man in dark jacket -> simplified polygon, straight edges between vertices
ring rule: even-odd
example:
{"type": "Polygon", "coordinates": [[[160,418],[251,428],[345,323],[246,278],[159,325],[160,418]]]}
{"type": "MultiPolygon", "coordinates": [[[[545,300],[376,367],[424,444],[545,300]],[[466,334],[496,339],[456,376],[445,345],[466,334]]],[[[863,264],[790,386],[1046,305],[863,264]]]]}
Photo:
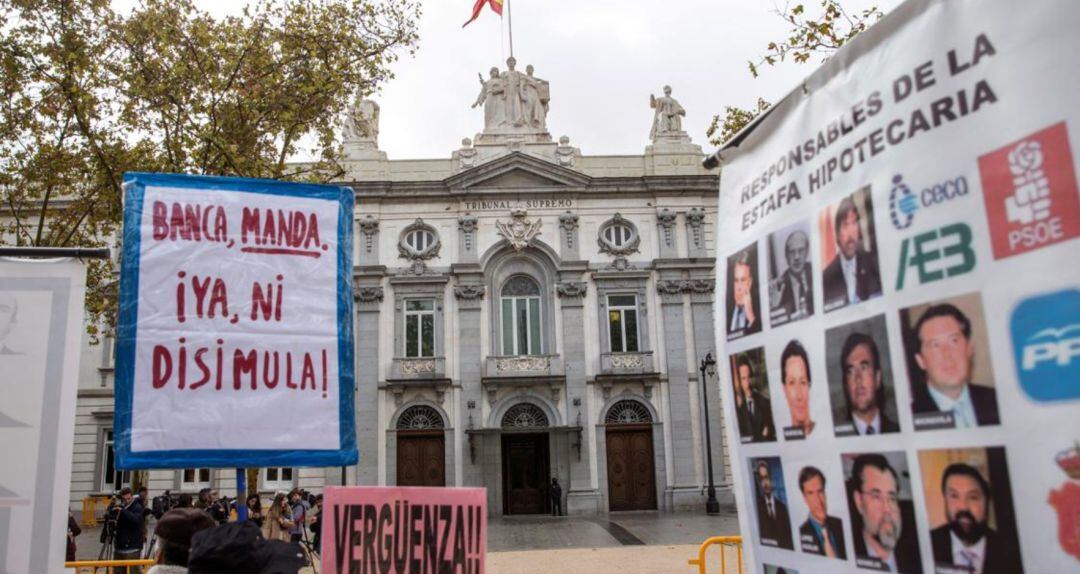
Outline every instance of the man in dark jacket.
{"type": "Polygon", "coordinates": [[[778,497],[773,487],[773,480],[768,463],[760,459],[755,468],[755,474],[758,486],[757,493],[757,510],[760,540],[762,544],[792,550],[793,546],[790,518],[785,502],[778,497]]]}
{"type": "Polygon", "coordinates": [[[1023,573],[1017,540],[1013,537],[1003,535],[988,526],[987,520],[991,496],[989,484],[977,469],[965,463],[953,463],[944,471],[942,481],[942,491],[948,522],[930,532],[935,565],[941,569],[952,568],[968,569],[985,574],[1023,573]]]}
{"type": "MultiPolygon", "coordinates": [[[[144,540],[143,506],[138,498],[134,497],[131,488],[125,487],[120,493],[121,505],[117,514],[115,536],[114,540],[115,548],[114,557],[118,560],[130,560],[140,558],[144,540]]],[[[125,568],[119,568],[115,571],[120,574],[126,574],[125,568]]]]}
{"type": "Polygon", "coordinates": [[[817,467],[807,466],[799,472],[799,485],[809,510],[807,520],[800,526],[800,544],[803,552],[825,556],[842,560],[846,560],[846,552],[842,522],[838,517],[828,516],[827,498],[825,491],[825,476],[817,467]]]}
{"type": "MultiPolygon", "coordinates": [[[[736,359],[736,368],[737,382],[743,398],[741,409],[739,414],[741,430],[748,430],[750,439],[754,442],[770,442],[776,440],[775,426],[773,420],[770,400],[761,393],[753,389],[754,368],[746,354],[741,354],[736,359]]],[[[746,442],[747,434],[743,433],[743,442],[746,442]]]]}
{"type": "Polygon", "coordinates": [[[838,249],[836,256],[823,271],[824,305],[826,311],[861,302],[882,295],[882,287],[876,254],[863,248],[861,216],[851,195],[842,200],[837,209],[834,226],[835,238],[838,249]]]}

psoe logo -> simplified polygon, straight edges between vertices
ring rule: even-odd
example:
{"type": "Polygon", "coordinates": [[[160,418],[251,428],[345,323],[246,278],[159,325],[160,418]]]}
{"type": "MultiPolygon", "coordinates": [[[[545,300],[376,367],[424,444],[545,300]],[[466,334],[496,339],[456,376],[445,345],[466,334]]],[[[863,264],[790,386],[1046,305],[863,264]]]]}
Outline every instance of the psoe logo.
{"type": "Polygon", "coordinates": [[[921,208],[930,208],[954,199],[967,196],[969,189],[966,178],[962,176],[929,186],[916,193],[904,182],[901,174],[897,174],[893,177],[889,200],[890,219],[896,229],[905,229],[911,225],[917,211],[921,208]]]}
{"type": "Polygon", "coordinates": [[[1013,311],[1011,319],[1011,332],[1014,355],[1021,387],[1030,398],[1042,402],[1052,402],[1080,398],[1080,289],[1068,289],[1053,293],[1032,297],[1020,302],[1013,311]]]}
{"type": "Polygon", "coordinates": [[[1080,199],[1066,124],[1060,122],[982,156],[978,159],[995,260],[1035,250],[1080,236],[1080,199]]]}

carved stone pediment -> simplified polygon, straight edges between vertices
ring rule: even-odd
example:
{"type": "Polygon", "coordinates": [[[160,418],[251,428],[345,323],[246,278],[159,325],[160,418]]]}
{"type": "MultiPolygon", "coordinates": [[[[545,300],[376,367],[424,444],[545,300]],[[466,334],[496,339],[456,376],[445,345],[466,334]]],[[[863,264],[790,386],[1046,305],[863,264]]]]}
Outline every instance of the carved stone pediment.
{"type": "Polygon", "coordinates": [[[558,165],[546,160],[519,152],[513,152],[454,175],[444,180],[444,184],[451,189],[483,188],[488,189],[530,189],[559,187],[582,188],[588,185],[590,177],[567,167],[558,165]]]}

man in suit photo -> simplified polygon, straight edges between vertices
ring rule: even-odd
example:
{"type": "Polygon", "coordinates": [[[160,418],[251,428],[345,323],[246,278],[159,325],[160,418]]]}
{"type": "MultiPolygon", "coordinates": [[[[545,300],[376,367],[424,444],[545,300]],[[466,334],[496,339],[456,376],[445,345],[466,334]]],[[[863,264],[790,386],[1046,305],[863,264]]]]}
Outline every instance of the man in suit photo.
{"type": "Polygon", "coordinates": [[[921,574],[922,570],[917,538],[914,529],[914,510],[910,500],[901,501],[899,497],[899,475],[885,456],[875,453],[859,455],[854,461],[850,485],[850,493],[854,508],[852,529],[856,563],[861,566],[905,574],[921,574]]]}
{"type": "MultiPolygon", "coordinates": [[[[882,289],[876,251],[871,240],[870,250],[864,249],[861,224],[861,216],[855,203],[853,194],[840,202],[835,215],[834,226],[835,239],[838,249],[837,254],[825,269],[823,274],[825,311],[830,311],[841,307],[858,303],[882,295],[882,289]]],[[[865,201],[870,202],[868,192],[865,201]]]]}
{"type": "Polygon", "coordinates": [[[729,284],[727,333],[729,339],[735,338],[756,333],[761,330],[761,321],[754,280],[756,268],[756,244],[751,246],[729,258],[729,284]]]}
{"type": "Polygon", "coordinates": [[[807,519],[800,527],[800,539],[802,552],[845,560],[846,554],[842,522],[838,517],[828,516],[827,496],[825,491],[826,479],[820,470],[812,466],[806,466],[799,473],[799,486],[809,511],[807,519]]]}
{"type": "Polygon", "coordinates": [[[770,284],[771,315],[774,325],[780,324],[804,318],[813,314],[813,286],[812,271],[809,259],[810,242],[806,233],[800,229],[789,234],[785,242],[785,260],[788,268],[770,284]]]}
{"type": "Polygon", "coordinates": [[[914,414],[939,413],[951,413],[956,429],[1000,424],[996,394],[993,388],[971,383],[975,346],[972,341],[972,321],[958,308],[948,302],[929,307],[914,325],[915,361],[926,381],[912,380],[913,391],[912,408],[914,414]]]}
{"type": "Polygon", "coordinates": [[[753,387],[755,371],[746,352],[736,357],[736,366],[737,392],[741,393],[742,399],[740,418],[740,430],[750,432],[741,434],[744,443],[749,435],[751,442],[769,442],[777,440],[770,400],[753,387]]]}
{"type": "Polygon", "coordinates": [[[793,549],[790,518],[785,502],[776,496],[773,486],[773,477],[771,476],[769,464],[764,460],[758,460],[755,469],[755,474],[757,485],[757,512],[760,538],[763,545],[769,545],[791,550],[793,549]]]}
{"type": "Polygon", "coordinates": [[[940,567],[952,567],[982,574],[1021,574],[1023,570],[1018,547],[1015,540],[1007,540],[987,525],[991,496],[989,483],[976,468],[964,463],[954,463],[947,467],[943,474],[941,486],[948,522],[931,531],[931,539],[935,564],[940,567]]]}
{"type": "Polygon", "coordinates": [[[843,375],[845,395],[848,415],[854,426],[855,432],[860,435],[870,435],[899,432],[899,425],[885,414],[886,397],[879,350],[873,338],[866,333],[854,332],[849,335],[845,341],[840,356],[840,364],[843,375]]]}

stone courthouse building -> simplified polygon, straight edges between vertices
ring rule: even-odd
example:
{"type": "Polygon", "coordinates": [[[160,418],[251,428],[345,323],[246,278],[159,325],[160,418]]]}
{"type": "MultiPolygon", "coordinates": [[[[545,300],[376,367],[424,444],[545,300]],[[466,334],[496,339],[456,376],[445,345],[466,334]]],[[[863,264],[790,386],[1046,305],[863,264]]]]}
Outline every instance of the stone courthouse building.
{"type": "MultiPolygon", "coordinates": [[[[702,508],[705,502],[706,468],[703,386],[708,395],[714,469],[721,499],[728,498],[729,475],[717,380],[701,381],[700,363],[709,352],[714,355],[714,231],[719,180],[700,166],[702,151],[681,128],[682,109],[667,87],[634,122],[653,126],[643,154],[623,156],[584,155],[564,136],[555,142],[545,126],[551,87],[529,68],[520,73],[511,59],[506,70],[493,69],[474,105],[484,109],[484,130],[442,159],[396,160],[378,149],[378,104],[358,101],[345,119],[344,144],[349,184],[355,189],[356,415],[360,463],[347,469],[261,469],[259,490],[270,491],[299,486],[318,491],[324,484],[486,486],[491,514],[550,513],[549,485],[558,477],[568,513],[590,514],[621,510],[702,508]]],[[[107,343],[84,354],[72,491],[73,508],[88,494],[109,491],[131,479],[112,468],[112,349],[107,343]]],[[[187,469],[149,472],[151,495],[170,488],[174,493],[212,486],[227,494],[235,483],[233,470],[187,469]]]]}

